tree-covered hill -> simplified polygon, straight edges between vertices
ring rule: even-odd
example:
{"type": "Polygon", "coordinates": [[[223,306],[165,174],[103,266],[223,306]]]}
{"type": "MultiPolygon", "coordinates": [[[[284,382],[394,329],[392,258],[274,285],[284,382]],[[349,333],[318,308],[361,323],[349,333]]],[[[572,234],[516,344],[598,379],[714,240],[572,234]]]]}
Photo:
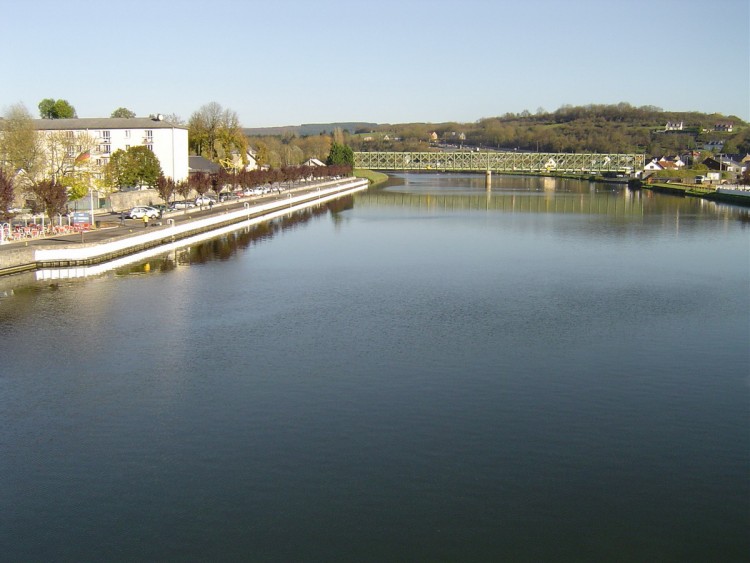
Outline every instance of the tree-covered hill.
{"type": "Polygon", "coordinates": [[[457,146],[559,152],[636,152],[656,155],[673,153],[690,149],[701,149],[705,142],[719,140],[725,143],[722,151],[726,153],[739,153],[750,152],[750,127],[738,117],[694,112],[669,112],[653,106],[634,107],[626,103],[614,105],[564,106],[553,112],[539,110],[534,114],[525,111],[519,114],[507,113],[498,117],[483,118],[474,123],[463,124],[454,122],[437,124],[419,123],[377,126],[366,133],[351,137],[350,144],[357,150],[417,150],[426,146],[432,132],[436,133],[439,143],[457,146]],[[667,131],[667,123],[682,124],[682,130],[667,131]],[[715,130],[719,126],[732,123],[732,132],[715,130]]]}

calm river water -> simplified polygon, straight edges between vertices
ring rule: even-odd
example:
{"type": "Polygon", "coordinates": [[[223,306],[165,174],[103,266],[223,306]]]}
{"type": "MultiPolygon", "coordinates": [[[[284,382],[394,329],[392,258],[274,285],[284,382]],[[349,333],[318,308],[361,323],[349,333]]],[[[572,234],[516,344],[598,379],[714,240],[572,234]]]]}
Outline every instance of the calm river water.
{"type": "Polygon", "coordinates": [[[742,561],[750,554],[750,219],[747,209],[599,184],[494,176],[492,193],[485,192],[483,176],[400,175],[387,185],[309,212],[87,280],[6,285],[0,306],[0,544],[6,561],[225,560],[278,561],[742,561]]]}

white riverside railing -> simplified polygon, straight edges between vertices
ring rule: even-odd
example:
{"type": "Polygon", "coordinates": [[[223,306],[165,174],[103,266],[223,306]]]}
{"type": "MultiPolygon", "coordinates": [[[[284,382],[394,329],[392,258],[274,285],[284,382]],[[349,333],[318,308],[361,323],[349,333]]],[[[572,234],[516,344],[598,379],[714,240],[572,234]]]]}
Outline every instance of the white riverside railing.
{"type": "Polygon", "coordinates": [[[369,185],[367,180],[355,178],[345,182],[340,181],[328,188],[322,188],[319,195],[309,193],[278,200],[221,214],[171,225],[164,229],[159,229],[103,243],[63,248],[37,249],[34,254],[34,261],[41,262],[87,261],[112,254],[122,253],[128,249],[148,246],[152,243],[194,231],[206,230],[206,232],[177,240],[173,243],[160,244],[153,249],[154,254],[162,252],[168,247],[179,247],[235,230],[243,225],[266,221],[289,212],[297,207],[302,208],[330,199],[338,197],[344,192],[352,192],[366,189],[369,185]],[[233,224],[215,229],[209,227],[231,221],[233,224]],[[250,214],[259,215],[250,220],[250,214]]]}

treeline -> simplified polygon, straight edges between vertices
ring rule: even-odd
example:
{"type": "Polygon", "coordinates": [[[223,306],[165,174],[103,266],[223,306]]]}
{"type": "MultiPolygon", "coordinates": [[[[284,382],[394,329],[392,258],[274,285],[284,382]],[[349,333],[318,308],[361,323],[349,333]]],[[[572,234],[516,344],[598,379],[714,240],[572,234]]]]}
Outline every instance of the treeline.
{"type": "Polygon", "coordinates": [[[218,195],[222,191],[244,189],[285,182],[298,182],[302,180],[310,180],[352,176],[352,167],[343,165],[315,166],[292,166],[275,169],[257,169],[248,171],[244,170],[236,173],[221,169],[216,173],[199,172],[192,174],[185,180],[176,182],[171,178],[160,175],[156,182],[155,188],[162,200],[166,203],[170,201],[178,194],[184,198],[193,193],[203,195],[210,191],[218,195]]]}
{"type": "Polygon", "coordinates": [[[668,112],[654,106],[636,107],[626,103],[611,105],[564,106],[553,112],[547,112],[541,108],[535,112],[507,113],[501,116],[481,119],[474,123],[464,124],[453,122],[437,124],[421,123],[379,126],[368,131],[361,130],[347,136],[347,143],[356,151],[379,150],[427,150],[429,146],[441,145],[549,152],[635,152],[659,155],[691,149],[700,149],[705,141],[720,140],[726,142],[722,152],[731,153],[750,152],[750,129],[739,117],[695,112],[668,112]],[[732,133],[714,131],[714,125],[731,122],[734,126],[732,133]],[[683,122],[684,130],[665,132],[666,122],[683,122]],[[437,136],[437,143],[430,141],[433,131],[437,136]]]}
{"type": "Polygon", "coordinates": [[[230,185],[236,188],[252,188],[269,184],[289,182],[295,183],[304,180],[311,180],[350,176],[353,174],[351,166],[338,165],[316,166],[306,166],[287,166],[279,168],[261,169],[246,171],[241,171],[235,174],[222,169],[211,179],[215,192],[217,187],[230,185]]]}

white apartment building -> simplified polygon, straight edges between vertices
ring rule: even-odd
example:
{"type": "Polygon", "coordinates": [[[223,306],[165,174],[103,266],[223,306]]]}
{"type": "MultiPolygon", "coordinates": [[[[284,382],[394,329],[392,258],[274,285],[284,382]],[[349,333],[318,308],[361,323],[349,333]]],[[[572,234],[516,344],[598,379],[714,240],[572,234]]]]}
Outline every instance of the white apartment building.
{"type": "Polygon", "coordinates": [[[173,124],[164,120],[160,114],[154,117],[142,118],[82,118],[60,119],[34,119],[35,126],[38,131],[48,134],[55,132],[64,132],[72,138],[85,136],[91,148],[79,145],[79,149],[91,163],[99,167],[106,165],[112,153],[119,149],[126,150],[132,146],[144,145],[154,152],[160,163],[164,176],[180,181],[188,178],[188,132],[187,127],[173,124]]]}

